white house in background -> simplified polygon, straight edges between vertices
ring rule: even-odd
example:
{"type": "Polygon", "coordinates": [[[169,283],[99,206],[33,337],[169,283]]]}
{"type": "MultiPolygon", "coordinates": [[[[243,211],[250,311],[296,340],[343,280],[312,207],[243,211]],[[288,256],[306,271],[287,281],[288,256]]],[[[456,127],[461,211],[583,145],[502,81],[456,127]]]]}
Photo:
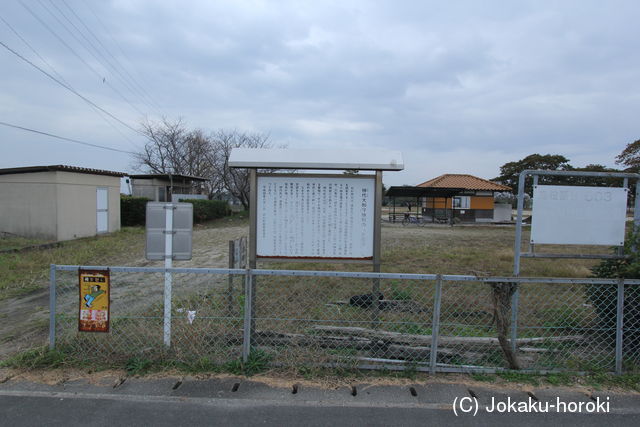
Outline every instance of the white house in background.
{"type": "Polygon", "coordinates": [[[91,236],[98,234],[120,230],[120,179],[125,173],[61,165],[50,165],[0,169],[0,233],[59,241],[91,236]]]}
{"type": "Polygon", "coordinates": [[[193,199],[206,199],[207,197],[203,193],[203,183],[208,180],[206,178],[177,174],[139,174],[137,175],[129,175],[131,191],[132,195],[138,197],[145,197],[153,201],[160,202],[176,202],[180,199],[192,198],[193,199]]]}

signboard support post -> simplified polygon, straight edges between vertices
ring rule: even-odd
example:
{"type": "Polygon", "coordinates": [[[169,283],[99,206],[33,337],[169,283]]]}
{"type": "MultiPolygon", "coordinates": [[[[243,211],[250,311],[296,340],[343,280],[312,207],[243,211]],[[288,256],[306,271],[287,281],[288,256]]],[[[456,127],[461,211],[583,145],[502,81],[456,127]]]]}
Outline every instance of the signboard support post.
{"type": "MultiPolygon", "coordinates": [[[[250,199],[249,203],[250,215],[249,263],[249,269],[257,269],[257,221],[258,187],[257,170],[253,167],[250,171],[250,199]]],[[[250,293],[244,297],[249,299],[250,309],[248,314],[250,317],[250,323],[249,327],[250,335],[249,345],[254,345],[253,332],[255,329],[255,306],[256,284],[256,277],[252,275],[248,276],[250,280],[249,285],[250,293]]]]}
{"type": "MultiPolygon", "coordinates": [[[[514,263],[513,276],[518,277],[520,273],[521,243],[522,241],[522,220],[524,205],[524,196],[525,174],[520,174],[519,178],[518,187],[517,212],[516,229],[514,252],[514,263]]],[[[519,285],[512,297],[511,306],[511,347],[514,354],[517,350],[517,325],[518,315],[519,293],[519,285]]]]}
{"type": "MultiPolygon", "coordinates": [[[[382,194],[382,171],[378,170],[375,175],[374,215],[373,230],[374,234],[373,239],[373,272],[380,272],[381,250],[381,216],[382,194]]],[[[372,294],[375,302],[372,308],[373,326],[377,328],[379,321],[379,311],[380,279],[373,279],[372,294]]]]}
{"type": "Polygon", "coordinates": [[[50,308],[49,341],[49,349],[52,350],[55,348],[56,332],[56,268],[56,264],[50,264],[50,296],[49,300],[50,304],[50,308]]]}
{"type": "MultiPolygon", "coordinates": [[[[165,270],[164,279],[165,277],[164,288],[164,345],[168,348],[171,344],[171,339],[172,287],[172,273],[165,270]]],[[[173,204],[167,204],[165,207],[165,247],[164,266],[166,270],[172,268],[172,256],[173,250],[172,246],[173,242],[173,204]]]]}

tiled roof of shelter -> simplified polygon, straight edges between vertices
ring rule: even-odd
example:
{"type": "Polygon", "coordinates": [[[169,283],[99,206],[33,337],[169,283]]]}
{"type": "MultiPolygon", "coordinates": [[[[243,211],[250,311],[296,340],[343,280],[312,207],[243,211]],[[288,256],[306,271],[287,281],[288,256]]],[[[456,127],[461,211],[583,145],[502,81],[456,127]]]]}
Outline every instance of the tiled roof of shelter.
{"type": "Polygon", "coordinates": [[[443,188],[462,188],[466,190],[491,191],[511,191],[510,187],[495,183],[491,181],[467,174],[445,174],[440,176],[419,184],[418,187],[443,188]]]}

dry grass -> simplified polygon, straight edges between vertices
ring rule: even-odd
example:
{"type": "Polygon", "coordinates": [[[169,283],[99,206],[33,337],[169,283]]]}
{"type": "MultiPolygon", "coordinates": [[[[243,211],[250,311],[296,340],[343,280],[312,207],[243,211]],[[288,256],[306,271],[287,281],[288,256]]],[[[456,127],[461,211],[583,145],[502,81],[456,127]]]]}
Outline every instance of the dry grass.
{"type": "MultiPolygon", "coordinates": [[[[450,274],[469,274],[484,273],[492,275],[505,276],[512,275],[515,234],[515,226],[449,226],[404,227],[400,225],[383,226],[382,241],[383,271],[394,272],[412,272],[450,274]]],[[[587,277],[590,273],[590,268],[596,262],[588,260],[523,259],[521,265],[521,276],[562,277],[587,277]]],[[[574,248],[583,253],[592,253],[598,250],[590,247],[564,248],[537,247],[537,251],[568,251],[574,248]]],[[[523,242],[528,241],[529,231],[525,229],[523,235],[523,242]]]]}
{"type": "Polygon", "coordinates": [[[0,299],[22,295],[35,290],[46,288],[48,281],[49,264],[92,265],[124,264],[129,261],[132,252],[143,250],[144,244],[144,233],[142,228],[125,228],[118,232],[106,235],[63,242],[61,246],[56,248],[35,250],[19,253],[10,253],[0,254],[0,299]]]}
{"type": "MultiPolygon", "coordinates": [[[[511,275],[513,266],[513,246],[515,231],[513,226],[431,226],[419,227],[385,224],[382,230],[382,272],[511,275]]],[[[369,310],[331,303],[348,300],[353,295],[371,292],[371,280],[356,279],[282,277],[259,277],[258,282],[256,311],[258,330],[313,334],[315,324],[371,327],[373,319],[369,310]]],[[[46,288],[49,264],[119,265],[155,265],[144,260],[144,229],[128,228],[110,235],[68,242],[58,248],[14,254],[0,255],[0,298],[46,288]]],[[[226,298],[226,282],[203,277],[176,276],[174,286],[174,308],[183,307],[199,312],[194,326],[187,324],[183,314],[175,314],[176,354],[204,354],[216,347],[216,359],[225,354],[235,354],[238,350],[236,341],[228,342],[230,330],[237,330],[242,316],[241,279],[236,282],[231,319],[217,320],[229,316],[226,298]],[[205,338],[210,341],[205,347],[196,349],[205,338]]],[[[449,335],[472,336],[496,335],[491,323],[492,303],[488,286],[475,283],[447,283],[442,294],[442,332],[449,335]]],[[[424,307],[424,311],[413,313],[386,311],[379,313],[378,319],[386,330],[414,334],[430,335],[434,283],[419,281],[387,280],[381,282],[381,290],[387,299],[411,300],[424,307]]],[[[538,286],[528,285],[523,288],[522,325],[547,326],[544,322],[558,318],[569,321],[565,311],[576,308],[585,302],[583,290],[547,285],[538,286]]],[[[227,240],[249,232],[247,219],[231,218],[197,226],[194,231],[194,259],[186,264],[195,267],[225,266],[226,262],[227,240]]],[[[522,276],[587,277],[595,261],[534,259],[522,261],[522,276]]],[[[114,311],[113,332],[123,330],[108,343],[121,350],[136,350],[116,340],[143,337],[139,343],[143,349],[161,343],[159,322],[149,329],[145,322],[122,318],[122,324],[117,323],[120,313],[114,311]]],[[[352,271],[371,271],[371,266],[352,264],[279,263],[259,265],[266,268],[352,271]]],[[[143,289],[136,282],[157,289],[158,278],[136,278],[124,275],[113,283],[129,283],[120,287],[131,310],[131,301],[147,301],[141,298],[130,298],[143,289]]],[[[294,358],[349,357],[353,354],[315,349],[286,349],[279,347],[279,356],[289,361],[294,358]]],[[[69,345],[83,349],[89,342],[62,339],[69,345]]],[[[159,305],[143,316],[161,317],[159,305]]],[[[580,315],[586,322],[594,316],[586,311],[580,315]]],[[[594,252],[595,248],[579,248],[583,252],[594,252]]],[[[115,293],[114,306],[121,306],[115,293]]],[[[136,306],[139,313],[146,311],[136,306]]],[[[568,248],[552,248],[561,251],[568,248]]]]}

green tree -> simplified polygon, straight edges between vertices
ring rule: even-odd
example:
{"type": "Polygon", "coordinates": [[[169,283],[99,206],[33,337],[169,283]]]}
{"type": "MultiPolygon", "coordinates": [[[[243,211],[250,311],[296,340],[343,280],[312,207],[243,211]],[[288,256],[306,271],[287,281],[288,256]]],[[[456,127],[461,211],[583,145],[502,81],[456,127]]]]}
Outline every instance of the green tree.
{"type": "MultiPolygon", "coordinates": [[[[589,186],[618,187],[622,185],[622,178],[610,178],[588,177],[579,177],[577,176],[568,178],[566,182],[568,185],[589,186]]],[[[609,168],[603,165],[597,164],[590,164],[582,168],[576,168],[575,171],[584,172],[620,172],[620,170],[609,168]]]]}
{"type": "Polygon", "coordinates": [[[628,144],[625,148],[616,158],[616,164],[618,164],[626,166],[628,171],[637,172],[640,168],[640,139],[628,144]]]}
{"type": "MultiPolygon", "coordinates": [[[[518,186],[519,174],[524,170],[573,170],[573,168],[569,163],[569,159],[561,155],[554,155],[548,154],[544,155],[538,154],[531,154],[523,159],[513,162],[507,163],[500,167],[500,176],[493,179],[511,187],[514,193],[518,193],[518,186]]],[[[529,179],[525,186],[525,192],[531,195],[532,193],[531,183],[529,179]]],[[[543,182],[550,183],[555,180],[547,178],[543,182]]]]}

